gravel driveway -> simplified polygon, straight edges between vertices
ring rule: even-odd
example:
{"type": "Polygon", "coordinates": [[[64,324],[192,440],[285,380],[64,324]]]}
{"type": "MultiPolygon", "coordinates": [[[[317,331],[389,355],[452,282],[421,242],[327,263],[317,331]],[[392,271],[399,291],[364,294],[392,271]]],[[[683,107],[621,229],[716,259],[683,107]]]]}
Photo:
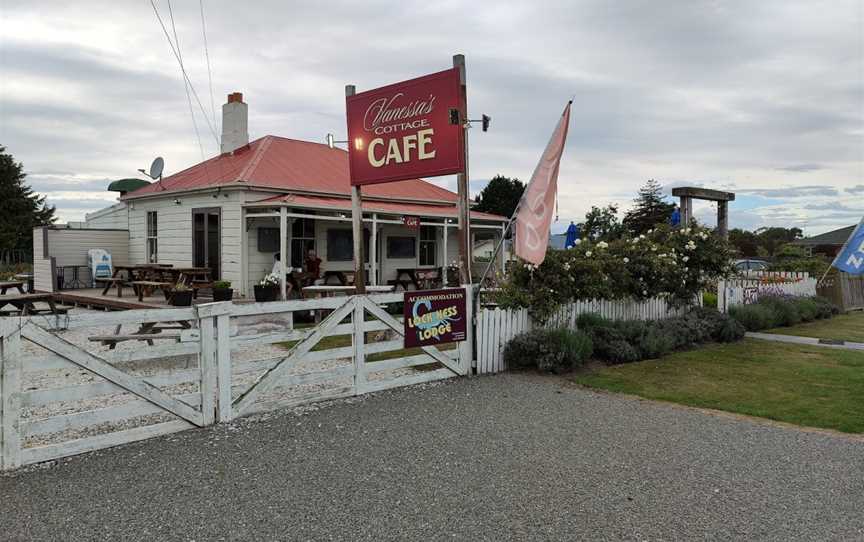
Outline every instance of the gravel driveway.
{"type": "Polygon", "coordinates": [[[864,540],[864,440],[796,430],[574,388],[557,378],[506,374],[411,388],[264,419],[192,431],[67,460],[48,468],[33,468],[0,477],[0,537],[4,540],[566,540],[864,540]]]}

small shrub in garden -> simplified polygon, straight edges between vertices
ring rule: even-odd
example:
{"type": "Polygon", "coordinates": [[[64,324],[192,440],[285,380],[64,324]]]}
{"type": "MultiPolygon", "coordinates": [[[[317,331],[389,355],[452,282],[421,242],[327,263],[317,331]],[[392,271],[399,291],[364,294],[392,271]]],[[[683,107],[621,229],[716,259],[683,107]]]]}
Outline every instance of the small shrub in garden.
{"type": "Polygon", "coordinates": [[[716,293],[708,292],[703,292],[702,296],[703,304],[706,307],[717,308],[718,304],[718,298],[716,293]]]}
{"type": "Polygon", "coordinates": [[[653,325],[647,327],[641,338],[639,345],[639,354],[642,359],[649,359],[661,357],[675,350],[677,342],[673,334],[659,326],[653,325]]]}
{"type": "Polygon", "coordinates": [[[774,327],[777,320],[776,314],[770,307],[760,304],[753,304],[749,305],[736,305],[729,308],[729,315],[744,326],[747,331],[758,331],[774,327]]]}
{"type": "Polygon", "coordinates": [[[813,298],[805,297],[801,297],[793,299],[803,322],[809,322],[813,321],[817,318],[819,311],[819,306],[813,298]]]}
{"type": "Polygon", "coordinates": [[[717,329],[715,339],[718,342],[728,343],[738,341],[744,338],[746,330],[742,324],[733,318],[725,317],[727,318],[722,319],[717,329]]]}
{"type": "Polygon", "coordinates": [[[791,326],[800,323],[802,319],[796,303],[793,298],[782,296],[775,296],[762,296],[758,301],[758,305],[766,306],[772,310],[775,314],[775,326],[791,326]]]}
{"type": "Polygon", "coordinates": [[[590,337],[582,332],[563,329],[540,329],[517,335],[505,346],[503,353],[504,360],[508,367],[516,369],[534,367],[542,371],[559,373],[569,371],[581,366],[592,353],[592,342],[590,337]]]}
{"type": "Polygon", "coordinates": [[[606,344],[604,359],[613,363],[626,363],[638,361],[642,359],[639,353],[634,346],[624,340],[614,340],[606,344]]]}
{"type": "Polygon", "coordinates": [[[817,297],[810,298],[817,304],[817,318],[822,319],[832,318],[831,317],[840,313],[840,308],[826,298],[817,296],[817,297]]]}

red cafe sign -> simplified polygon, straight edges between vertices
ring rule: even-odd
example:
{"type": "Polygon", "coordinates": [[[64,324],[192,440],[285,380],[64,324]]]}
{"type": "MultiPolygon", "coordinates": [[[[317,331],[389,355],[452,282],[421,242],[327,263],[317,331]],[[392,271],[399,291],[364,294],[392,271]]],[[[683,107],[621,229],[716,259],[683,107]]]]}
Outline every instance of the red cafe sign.
{"type": "Polygon", "coordinates": [[[406,216],[402,215],[402,224],[409,228],[416,229],[420,228],[420,218],[416,216],[406,216]]]}
{"type": "Polygon", "coordinates": [[[464,119],[464,108],[461,104],[461,90],[458,67],[346,97],[350,173],[353,186],[451,174],[462,172],[464,168],[463,130],[461,124],[450,124],[450,110],[461,110],[460,119],[464,119]]]}

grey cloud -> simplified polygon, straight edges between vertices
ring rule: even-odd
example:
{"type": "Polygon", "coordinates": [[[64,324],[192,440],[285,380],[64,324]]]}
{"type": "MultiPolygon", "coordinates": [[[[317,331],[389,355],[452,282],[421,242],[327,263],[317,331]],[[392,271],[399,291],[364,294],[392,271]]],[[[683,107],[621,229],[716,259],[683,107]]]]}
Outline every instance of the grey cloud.
{"type": "MultiPolygon", "coordinates": [[[[496,173],[528,179],[567,99],[574,95],[572,122],[559,182],[562,216],[582,216],[591,205],[630,200],[644,180],[654,177],[668,186],[736,184],[740,193],[789,198],[828,198],[864,192],[864,186],[851,187],[855,164],[860,163],[859,104],[857,2],[838,0],[828,9],[788,0],[661,2],[551,1],[542,5],[477,2],[454,18],[452,4],[416,1],[304,3],[261,0],[248,10],[226,1],[205,2],[217,108],[228,91],[243,91],[250,106],[250,136],[274,134],[321,142],[328,131],[344,137],[344,84],[354,84],[361,90],[447,68],[452,52],[467,54],[470,114],[492,114],[491,132],[470,134],[472,193],[496,173]],[[819,165],[821,185],[787,188],[789,175],[810,170],[819,165]]],[[[158,154],[165,156],[168,174],[201,159],[176,64],[148,3],[92,2],[84,12],[75,3],[4,2],[4,27],[23,28],[33,19],[58,32],[46,40],[43,29],[5,41],[0,67],[5,75],[42,77],[78,101],[27,98],[26,94],[3,100],[0,138],[46,192],[67,190],[61,171],[91,179],[128,177],[158,154]],[[98,40],[74,36],[77,28],[105,30],[98,40]]],[[[209,106],[197,3],[177,3],[174,13],[186,63],[205,106],[209,106]]],[[[216,151],[199,113],[198,120],[206,155],[216,151]]],[[[81,185],[100,192],[97,180],[81,185]]],[[[815,216],[830,211],[810,209],[815,216]]]]}
{"type": "Polygon", "coordinates": [[[738,193],[780,198],[793,198],[823,196],[838,196],[839,192],[837,188],[831,186],[819,185],[812,185],[808,186],[803,186],[780,188],[758,188],[738,189],[738,193]]]}
{"type": "Polygon", "coordinates": [[[807,173],[806,172],[816,171],[824,169],[824,166],[817,164],[798,164],[782,167],[776,169],[780,171],[795,172],[807,173]]]}
{"type": "Polygon", "coordinates": [[[109,183],[116,179],[77,180],[66,178],[31,174],[27,176],[27,183],[36,191],[42,193],[57,191],[94,192],[106,192],[109,183]]]}

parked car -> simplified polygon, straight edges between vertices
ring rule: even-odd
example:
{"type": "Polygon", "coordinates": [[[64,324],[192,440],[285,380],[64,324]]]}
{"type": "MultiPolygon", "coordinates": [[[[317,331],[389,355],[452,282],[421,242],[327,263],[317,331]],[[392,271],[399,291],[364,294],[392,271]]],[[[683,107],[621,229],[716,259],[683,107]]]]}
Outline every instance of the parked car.
{"type": "Polygon", "coordinates": [[[739,271],[764,271],[768,270],[769,264],[767,261],[756,259],[739,259],[734,262],[734,267],[739,271]]]}

